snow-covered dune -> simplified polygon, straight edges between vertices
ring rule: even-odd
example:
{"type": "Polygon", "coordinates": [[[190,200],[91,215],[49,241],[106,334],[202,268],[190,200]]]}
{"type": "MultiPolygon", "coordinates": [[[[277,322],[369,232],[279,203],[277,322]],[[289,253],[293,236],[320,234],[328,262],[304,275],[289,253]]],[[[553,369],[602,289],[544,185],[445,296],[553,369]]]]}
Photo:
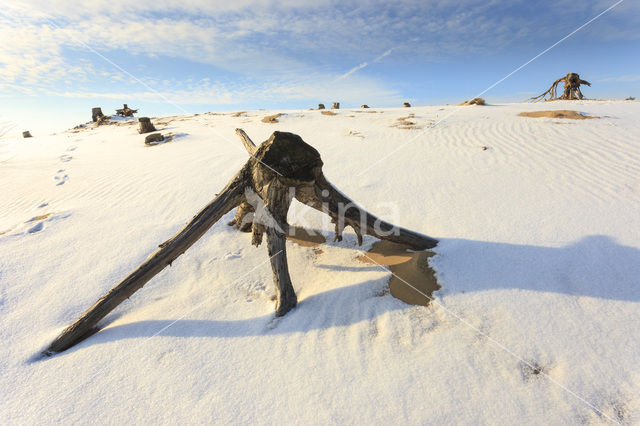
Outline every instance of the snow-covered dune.
{"type": "Polygon", "coordinates": [[[153,118],[159,131],[176,135],[171,142],[148,147],[134,120],[0,143],[0,424],[69,423],[145,424],[258,423],[369,424],[396,423],[588,424],[640,422],[640,168],[640,102],[579,101],[463,107],[450,106],[336,111],[256,111],[153,118]],[[249,157],[233,133],[240,126],[258,143],[277,130],[295,132],[322,154],[326,178],[370,211],[402,226],[440,239],[430,262],[442,287],[428,307],[407,305],[387,294],[388,271],[356,259],[376,241],[367,237],[362,248],[347,230],[343,242],[332,242],[333,230],[320,214],[295,203],[289,221],[322,230],[328,238],[321,251],[289,242],[287,248],[292,278],[300,304],[282,319],[274,319],[273,288],[266,247],[251,247],[250,236],[227,227],[232,211],[188,251],[104,320],[105,328],[68,351],[43,360],[33,359],[58,333],[143,260],[217,194],[249,157]],[[601,118],[582,120],[519,117],[518,112],[550,109],[574,110],[601,118]],[[276,123],[262,123],[263,117],[283,112],[276,123]]]}

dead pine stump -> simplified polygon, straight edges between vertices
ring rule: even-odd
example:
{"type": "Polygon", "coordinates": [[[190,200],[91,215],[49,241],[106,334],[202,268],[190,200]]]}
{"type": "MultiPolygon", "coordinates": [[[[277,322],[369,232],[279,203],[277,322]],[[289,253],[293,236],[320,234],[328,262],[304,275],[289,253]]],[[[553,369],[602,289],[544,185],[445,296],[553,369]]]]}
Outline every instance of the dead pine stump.
{"type": "Polygon", "coordinates": [[[338,102],[333,102],[331,110],[332,109],[339,109],[340,107],[340,103],[338,102]]]}
{"type": "Polygon", "coordinates": [[[412,106],[409,104],[411,103],[405,102],[404,102],[402,106],[403,107],[407,108],[412,106]]]}
{"type": "Polygon", "coordinates": [[[156,144],[164,141],[164,136],[160,133],[153,133],[151,134],[146,136],[145,139],[145,144],[150,145],[156,144]]]}
{"type": "Polygon", "coordinates": [[[92,108],[92,120],[93,122],[97,122],[99,118],[104,116],[103,111],[102,113],[101,107],[96,107],[92,108]]]}
{"type": "Polygon", "coordinates": [[[591,84],[587,81],[581,79],[578,73],[569,73],[565,76],[557,79],[552,84],[547,90],[540,95],[530,98],[529,101],[536,102],[542,100],[546,100],[550,101],[557,100],[580,100],[584,97],[580,89],[581,85],[591,86],[591,84]],[[560,83],[564,84],[563,92],[561,96],[557,96],[557,87],[560,83]],[[547,100],[546,98],[548,94],[549,98],[547,100]]]}
{"type": "Polygon", "coordinates": [[[129,108],[127,104],[123,104],[123,108],[121,109],[116,109],[116,113],[118,116],[127,117],[133,117],[134,114],[138,112],[138,109],[134,110],[130,108],[129,108]]]}
{"type": "Polygon", "coordinates": [[[148,117],[141,117],[138,119],[139,123],[139,128],[138,132],[141,134],[153,132],[157,131],[156,130],[156,129],[148,117]]]}
{"type": "Polygon", "coordinates": [[[318,110],[323,110],[325,109],[325,105],[321,103],[319,104],[318,105],[318,110]]]}
{"type": "Polygon", "coordinates": [[[31,138],[32,136],[30,132],[31,131],[23,131],[22,134],[23,138],[31,138]]]}
{"type": "Polygon", "coordinates": [[[158,273],[173,262],[199,239],[213,225],[227,213],[237,207],[236,214],[230,225],[245,231],[251,231],[253,245],[260,246],[266,233],[267,249],[271,265],[276,293],[275,316],[283,316],[297,305],[297,299],[288,269],[286,243],[287,213],[293,198],[330,216],[335,226],[335,240],[340,241],[345,226],[351,226],[357,235],[358,243],[362,244],[362,234],[368,234],[386,240],[407,245],[419,251],[437,246],[435,239],[385,222],[363,209],[337,189],[327,180],[322,171],[323,162],[318,151],[306,143],[296,134],[277,131],[257,147],[243,130],[235,129],[251,157],[214,199],[199,212],[193,218],[182,230],[165,242],[137,268],[110,290],[53,341],[43,354],[48,355],[65,350],[97,331],[99,321],[148,282],[158,273]]]}

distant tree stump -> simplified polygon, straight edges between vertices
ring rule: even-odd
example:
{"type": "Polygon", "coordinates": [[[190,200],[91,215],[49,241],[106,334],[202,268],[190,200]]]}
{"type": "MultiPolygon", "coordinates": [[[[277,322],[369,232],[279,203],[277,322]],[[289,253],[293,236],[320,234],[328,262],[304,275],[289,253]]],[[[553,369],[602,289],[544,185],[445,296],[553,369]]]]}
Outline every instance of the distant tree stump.
{"type": "Polygon", "coordinates": [[[100,117],[103,117],[104,115],[101,109],[101,107],[95,107],[93,108],[92,109],[92,121],[94,122],[98,121],[99,116],[100,117]]]}
{"type": "Polygon", "coordinates": [[[123,104],[123,108],[121,109],[116,109],[116,113],[118,116],[129,117],[133,117],[134,114],[138,112],[138,109],[134,110],[129,108],[127,104],[123,104]]]}
{"type": "Polygon", "coordinates": [[[411,107],[410,103],[406,102],[404,102],[402,106],[403,107],[411,107]]]}
{"type": "Polygon", "coordinates": [[[138,130],[140,134],[148,133],[156,131],[156,129],[148,117],[141,117],[138,119],[139,123],[139,130],[138,130]]]}
{"type": "Polygon", "coordinates": [[[153,133],[145,137],[145,144],[149,145],[150,144],[161,142],[165,139],[164,138],[161,133],[153,133]]]}
{"type": "Polygon", "coordinates": [[[110,116],[100,115],[102,116],[97,117],[96,125],[99,126],[104,125],[102,124],[107,124],[108,120],[112,117],[110,116]]]}
{"type": "Polygon", "coordinates": [[[536,102],[542,100],[546,100],[550,101],[555,100],[569,100],[584,99],[580,89],[580,85],[585,84],[583,85],[591,86],[590,82],[583,80],[581,80],[579,74],[575,73],[568,73],[567,75],[558,79],[551,85],[549,89],[540,95],[530,98],[531,101],[536,102]],[[557,85],[562,82],[564,85],[563,95],[557,97],[557,85]],[[549,94],[549,100],[544,98],[549,94]]]}
{"type": "Polygon", "coordinates": [[[318,110],[323,110],[325,109],[325,105],[321,103],[319,104],[318,105],[318,110]]]}
{"type": "Polygon", "coordinates": [[[332,105],[332,109],[339,109],[340,107],[340,103],[338,102],[334,102],[332,105]]]}
{"type": "Polygon", "coordinates": [[[362,107],[360,108],[367,109],[369,108],[369,106],[365,104],[360,106],[362,107]]]}
{"type": "Polygon", "coordinates": [[[30,131],[24,131],[22,132],[23,138],[30,138],[33,136],[30,133],[30,131]]]}

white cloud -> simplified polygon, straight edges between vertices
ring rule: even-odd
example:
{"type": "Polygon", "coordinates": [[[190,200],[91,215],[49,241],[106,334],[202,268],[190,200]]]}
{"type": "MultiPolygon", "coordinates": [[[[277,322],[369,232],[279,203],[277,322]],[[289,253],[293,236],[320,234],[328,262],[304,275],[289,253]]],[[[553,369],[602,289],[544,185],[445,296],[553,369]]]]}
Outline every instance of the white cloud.
{"type": "MultiPolygon", "coordinates": [[[[362,0],[347,3],[334,0],[240,0],[232,1],[190,0],[179,2],[164,0],[145,1],[111,0],[52,2],[48,0],[29,0],[7,4],[0,12],[0,76],[5,86],[24,91],[38,86],[57,93],[78,94],[79,83],[86,82],[86,92],[99,93],[100,86],[106,82],[138,84],[129,77],[97,57],[89,61],[78,59],[78,52],[91,56],[86,46],[109,58],[114,51],[151,58],[171,58],[210,65],[254,80],[249,86],[258,93],[264,86],[284,96],[294,96],[298,93],[316,93],[315,88],[347,79],[361,89],[372,85],[371,81],[361,79],[353,83],[354,76],[393,53],[394,62],[399,66],[416,58],[431,61],[472,52],[494,52],[508,45],[530,43],[540,35],[566,34],[567,19],[590,18],[600,4],[570,2],[566,0],[549,1],[533,6],[522,0],[507,3],[475,0],[449,1],[421,0],[362,0]],[[382,52],[380,55],[371,60],[372,52],[382,52]],[[287,84],[296,89],[287,92],[287,84]],[[354,64],[350,69],[342,64],[354,64]],[[538,15],[524,12],[537,11],[538,15]]],[[[196,88],[178,87],[166,91],[160,84],[159,91],[184,99],[190,91],[192,99],[233,99],[246,97],[243,90],[226,86],[198,94],[196,88]]],[[[393,92],[379,83],[374,84],[385,93],[393,92]]],[[[628,31],[629,25],[621,25],[618,31],[628,31]]],[[[151,96],[145,87],[140,95],[151,96]]],[[[145,78],[153,88],[159,84],[145,78]]],[[[126,70],[137,76],[139,70],[126,70]]],[[[624,17],[616,11],[617,20],[624,17]]]]}
{"type": "Polygon", "coordinates": [[[598,81],[607,82],[633,82],[640,81],[640,74],[627,74],[629,75],[625,75],[614,77],[612,77],[601,79],[598,81]]]}

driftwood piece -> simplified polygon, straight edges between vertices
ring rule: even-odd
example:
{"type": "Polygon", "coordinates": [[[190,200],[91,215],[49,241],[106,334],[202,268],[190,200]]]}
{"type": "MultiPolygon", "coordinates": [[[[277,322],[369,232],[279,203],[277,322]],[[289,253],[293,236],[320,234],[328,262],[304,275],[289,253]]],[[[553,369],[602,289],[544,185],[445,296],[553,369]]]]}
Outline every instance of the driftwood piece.
{"type": "Polygon", "coordinates": [[[138,132],[141,134],[147,133],[154,132],[157,130],[151,122],[150,118],[146,117],[141,117],[138,119],[139,123],[139,128],[138,132]]]}
{"type": "Polygon", "coordinates": [[[30,132],[31,131],[24,131],[22,132],[23,138],[31,138],[32,136],[30,132]]]}
{"type": "Polygon", "coordinates": [[[296,306],[297,300],[288,269],[286,253],[287,212],[293,198],[329,215],[336,225],[336,240],[340,240],[345,226],[351,226],[358,236],[358,243],[362,244],[362,234],[370,234],[379,238],[407,245],[415,249],[435,248],[437,240],[415,232],[400,228],[379,219],[357,205],[333,186],[324,176],[322,170],[323,163],[319,153],[295,134],[283,132],[274,132],[269,139],[257,147],[244,131],[237,129],[238,134],[251,158],[213,201],[197,214],[187,226],[166,242],[133,272],[108,292],[51,343],[44,353],[48,355],[65,350],[97,331],[98,322],[123,301],[145,285],[149,280],[183,253],[203,235],[212,225],[233,208],[239,207],[230,225],[252,232],[252,244],[259,246],[265,232],[276,291],[276,316],[284,315],[296,306]]]}
{"type": "Polygon", "coordinates": [[[560,78],[553,82],[549,89],[538,96],[530,98],[529,100],[535,102],[542,100],[574,100],[579,99],[580,101],[584,97],[580,89],[580,85],[584,85],[591,86],[591,84],[587,81],[581,79],[578,73],[569,73],[565,76],[560,78]],[[557,87],[560,83],[564,83],[564,89],[561,96],[557,96],[557,87]],[[545,99],[548,94],[549,99],[545,99]]]}

